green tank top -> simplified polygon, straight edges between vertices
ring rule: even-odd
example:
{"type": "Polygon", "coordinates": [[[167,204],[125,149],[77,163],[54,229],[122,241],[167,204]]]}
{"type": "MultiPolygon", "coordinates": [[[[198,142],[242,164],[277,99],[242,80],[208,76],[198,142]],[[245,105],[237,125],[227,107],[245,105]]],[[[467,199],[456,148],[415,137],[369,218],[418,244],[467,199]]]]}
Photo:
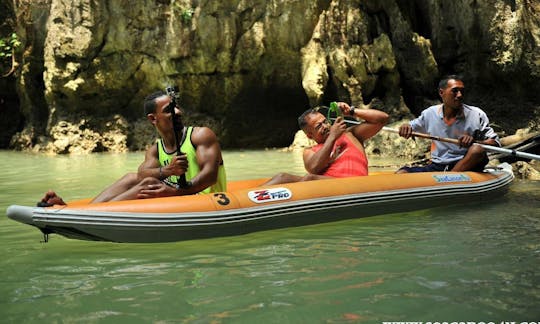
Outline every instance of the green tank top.
{"type": "MultiPolygon", "coordinates": [[[[189,181],[195,177],[200,171],[196,156],[196,150],[191,141],[191,135],[194,127],[188,127],[186,131],[186,136],[184,141],[181,146],[180,150],[187,155],[188,163],[188,168],[186,174],[186,180],[189,181]]],[[[226,191],[226,175],[224,165],[220,164],[218,171],[218,175],[216,183],[209,187],[201,191],[201,193],[223,192],[226,191]]],[[[157,140],[158,154],[159,161],[161,166],[165,166],[168,165],[176,154],[176,150],[170,153],[166,152],[162,139],[161,138],[157,140]]],[[[164,180],[165,181],[177,184],[179,177],[173,175],[164,180]]]]}

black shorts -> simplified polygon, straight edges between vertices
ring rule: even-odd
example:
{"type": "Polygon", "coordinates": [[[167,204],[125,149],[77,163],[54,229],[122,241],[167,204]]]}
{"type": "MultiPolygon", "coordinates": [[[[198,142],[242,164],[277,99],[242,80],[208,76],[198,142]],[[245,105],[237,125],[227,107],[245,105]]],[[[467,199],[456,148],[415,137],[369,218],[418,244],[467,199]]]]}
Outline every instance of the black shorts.
{"type": "MultiPolygon", "coordinates": [[[[432,162],[424,166],[403,167],[398,170],[404,170],[409,173],[422,172],[432,172],[451,171],[458,161],[447,164],[441,164],[432,162]]],[[[470,171],[482,172],[485,166],[489,163],[489,158],[488,160],[487,155],[482,162],[475,168],[470,171]]]]}

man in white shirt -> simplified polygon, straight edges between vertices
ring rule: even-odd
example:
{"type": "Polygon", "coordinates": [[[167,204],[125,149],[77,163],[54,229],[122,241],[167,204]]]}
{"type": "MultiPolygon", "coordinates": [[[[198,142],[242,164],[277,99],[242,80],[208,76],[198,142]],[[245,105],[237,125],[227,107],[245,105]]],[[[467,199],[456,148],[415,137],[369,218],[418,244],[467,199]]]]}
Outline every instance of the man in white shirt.
{"type": "Polygon", "coordinates": [[[489,120],[485,112],[477,107],[467,105],[463,103],[465,87],[461,78],[455,75],[451,75],[442,79],[439,84],[439,94],[443,103],[439,105],[432,106],[424,110],[420,116],[408,123],[401,125],[399,129],[400,136],[410,138],[413,132],[421,132],[440,137],[458,139],[460,145],[433,140],[431,152],[431,163],[425,166],[415,167],[402,167],[396,173],[443,171],[481,171],[489,161],[485,149],[478,145],[471,145],[475,143],[500,146],[498,135],[494,131],[489,125],[489,120]]]}

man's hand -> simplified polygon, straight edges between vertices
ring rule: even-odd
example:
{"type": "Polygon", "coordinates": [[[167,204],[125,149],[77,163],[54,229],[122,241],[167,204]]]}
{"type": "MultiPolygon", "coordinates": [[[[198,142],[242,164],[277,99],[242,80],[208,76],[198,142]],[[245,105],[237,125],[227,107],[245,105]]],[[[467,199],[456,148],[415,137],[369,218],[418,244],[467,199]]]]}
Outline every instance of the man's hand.
{"type": "Polygon", "coordinates": [[[173,157],[170,164],[165,167],[163,167],[167,169],[167,173],[165,174],[179,176],[183,174],[187,171],[188,165],[187,155],[183,154],[181,155],[177,155],[173,157]]]}
{"type": "Polygon", "coordinates": [[[332,140],[333,141],[337,140],[342,134],[346,132],[347,128],[347,126],[345,122],[342,117],[338,117],[330,128],[328,139],[332,140]]]}
{"type": "Polygon", "coordinates": [[[174,196],[176,192],[175,189],[161,182],[154,184],[143,185],[137,194],[137,199],[144,199],[162,197],[174,196]]]}
{"type": "Polygon", "coordinates": [[[463,135],[458,138],[459,146],[468,148],[469,147],[474,143],[474,137],[466,134],[464,135],[463,135]]]}
{"type": "Polygon", "coordinates": [[[354,107],[352,107],[348,104],[344,102],[337,102],[337,104],[339,108],[343,114],[344,115],[348,116],[352,116],[354,111],[354,107]]]}
{"type": "Polygon", "coordinates": [[[407,139],[411,137],[413,132],[412,127],[407,123],[403,124],[399,127],[399,135],[407,139]]]}

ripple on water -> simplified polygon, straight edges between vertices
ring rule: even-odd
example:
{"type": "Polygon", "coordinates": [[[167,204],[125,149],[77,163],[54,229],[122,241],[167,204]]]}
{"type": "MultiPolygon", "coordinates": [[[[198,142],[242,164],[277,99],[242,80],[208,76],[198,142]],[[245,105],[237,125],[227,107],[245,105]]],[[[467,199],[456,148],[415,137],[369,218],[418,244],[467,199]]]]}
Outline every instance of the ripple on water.
{"type": "MultiPolygon", "coordinates": [[[[7,322],[74,322],[86,317],[89,322],[286,322],[355,322],[368,323],[411,320],[467,320],[474,321],[503,320],[536,320],[540,315],[540,274],[537,270],[540,263],[540,187],[538,183],[516,181],[505,198],[465,205],[372,217],[318,225],[262,232],[241,236],[163,244],[119,244],[77,241],[53,236],[48,244],[41,244],[42,235],[33,228],[0,217],[0,279],[0,311],[7,322]]],[[[122,157],[98,155],[85,159],[16,157],[5,160],[11,165],[21,165],[36,181],[20,185],[20,173],[8,170],[0,176],[0,203],[4,211],[9,203],[32,204],[46,189],[62,187],[68,196],[89,196],[100,190],[109,179],[99,173],[109,168],[114,170],[106,176],[113,178],[137,167],[141,154],[132,154],[130,163],[122,165],[122,157]],[[78,162],[83,167],[72,166],[71,162],[78,162]]],[[[274,161],[288,156],[269,152],[230,152],[227,165],[232,177],[241,178],[245,167],[256,173],[258,160],[274,161]],[[237,162],[239,154],[244,154],[243,163],[237,162]]],[[[276,165],[276,169],[256,176],[268,176],[298,162],[293,159],[276,165]]]]}

